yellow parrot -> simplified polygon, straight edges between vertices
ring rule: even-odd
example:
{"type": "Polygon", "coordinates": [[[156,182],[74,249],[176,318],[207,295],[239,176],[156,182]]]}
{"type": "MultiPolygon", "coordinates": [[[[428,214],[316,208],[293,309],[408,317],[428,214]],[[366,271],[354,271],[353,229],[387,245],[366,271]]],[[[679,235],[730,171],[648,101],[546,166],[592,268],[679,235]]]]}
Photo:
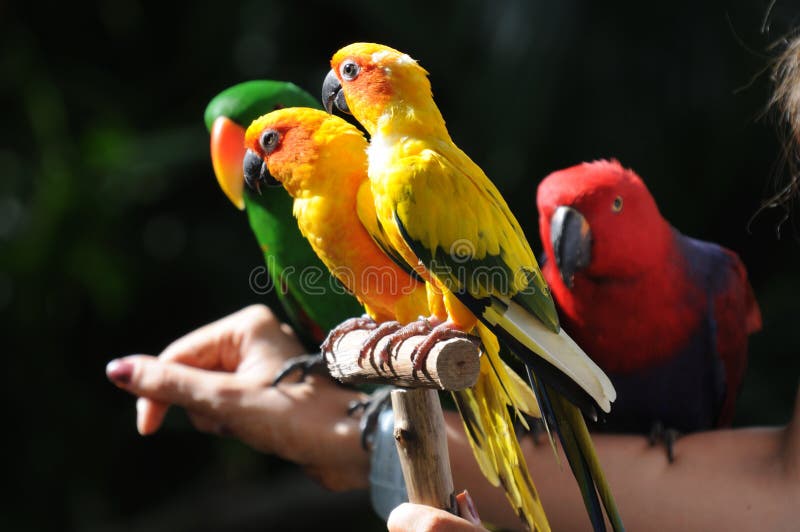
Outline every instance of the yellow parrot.
{"type": "Polygon", "coordinates": [[[432,96],[428,73],[411,57],[390,47],[372,43],[354,43],[337,51],[330,62],[332,67],[323,84],[323,103],[330,113],[334,105],[355,117],[371,136],[368,151],[368,172],[380,230],[392,249],[425,280],[434,329],[415,355],[423,359],[433,343],[455,332],[469,332],[479,324],[489,330],[524,362],[546,420],[554,422],[581,490],[595,530],[605,528],[595,489],[599,492],[614,529],[623,527],[578,406],[595,418],[595,406],[608,413],[617,393],[607,376],[560,327],[552,297],[520,225],[492,181],[451,139],[432,96]]]}
{"type": "MultiPolygon", "coordinates": [[[[356,127],[342,119],[318,110],[303,108],[287,108],[271,112],[255,120],[246,131],[245,180],[257,189],[273,179],[281,183],[294,199],[293,211],[302,233],[323,262],[361,302],[369,315],[377,321],[396,320],[404,325],[430,313],[424,283],[385,254],[371,234],[378,231],[373,197],[367,176],[366,139],[356,127]]],[[[517,440],[508,407],[535,417],[540,416],[536,399],[528,385],[500,359],[498,343],[488,333],[489,341],[484,344],[478,381],[473,388],[453,393],[475,456],[486,478],[495,485],[502,485],[511,504],[531,529],[549,530],[549,526],[517,440]]],[[[266,194],[283,191],[265,190],[266,194]]]]}

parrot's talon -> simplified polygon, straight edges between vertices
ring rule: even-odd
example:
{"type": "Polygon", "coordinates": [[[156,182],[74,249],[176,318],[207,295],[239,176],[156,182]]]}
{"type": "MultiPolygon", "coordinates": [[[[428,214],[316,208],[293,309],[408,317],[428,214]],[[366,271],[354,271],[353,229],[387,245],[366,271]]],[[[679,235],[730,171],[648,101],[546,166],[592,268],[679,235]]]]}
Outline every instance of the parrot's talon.
{"type": "Polygon", "coordinates": [[[473,335],[468,334],[449,322],[445,322],[435,326],[431,330],[426,338],[415,347],[410,356],[415,371],[421,370],[424,366],[431,349],[440,341],[456,338],[462,338],[473,342],[476,346],[480,346],[480,339],[473,335]]]}
{"type": "MultiPolygon", "coordinates": [[[[373,329],[364,341],[360,350],[358,360],[359,367],[362,367],[362,360],[369,359],[374,365],[374,361],[377,345],[381,339],[391,335],[401,328],[401,324],[396,321],[388,321],[382,323],[373,329]]],[[[380,349],[380,362],[379,367],[382,369],[390,363],[390,354],[386,348],[380,349]]]]}
{"type": "Polygon", "coordinates": [[[359,422],[359,427],[361,435],[360,439],[361,445],[364,450],[370,450],[380,414],[385,407],[388,406],[391,398],[390,394],[394,387],[390,386],[383,386],[378,388],[364,400],[355,400],[350,402],[347,412],[349,417],[359,410],[364,410],[359,422]]]}
{"type": "Polygon", "coordinates": [[[322,354],[332,354],[339,341],[347,334],[356,330],[372,330],[379,326],[372,318],[365,314],[359,317],[349,318],[331,330],[326,338],[322,343],[320,347],[322,354]]]}
{"type": "Polygon", "coordinates": [[[284,365],[272,381],[271,386],[276,386],[282,381],[292,374],[298,371],[300,372],[300,377],[299,382],[302,382],[310,374],[317,372],[323,367],[327,369],[326,361],[324,355],[321,353],[301,355],[288,359],[284,365]]]}
{"type": "Polygon", "coordinates": [[[425,317],[421,317],[416,321],[412,322],[400,328],[391,334],[384,348],[384,350],[387,356],[391,355],[406,340],[414,336],[423,335],[427,335],[431,333],[433,329],[429,320],[425,317]]]}
{"type": "Polygon", "coordinates": [[[679,431],[673,428],[666,428],[661,421],[655,421],[648,436],[650,446],[654,446],[661,442],[666,449],[668,461],[670,464],[674,462],[675,456],[674,446],[679,436],[681,435],[679,431]]]}

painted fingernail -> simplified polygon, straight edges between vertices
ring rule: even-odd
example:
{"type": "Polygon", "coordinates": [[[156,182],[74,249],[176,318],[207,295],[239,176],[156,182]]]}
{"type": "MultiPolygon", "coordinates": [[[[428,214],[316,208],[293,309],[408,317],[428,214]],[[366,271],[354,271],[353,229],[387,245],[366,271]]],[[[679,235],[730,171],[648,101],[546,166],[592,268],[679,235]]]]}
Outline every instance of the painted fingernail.
{"type": "Polygon", "coordinates": [[[480,521],[480,517],[476,507],[473,500],[467,491],[464,491],[467,504],[471,514],[476,520],[480,521]]]}
{"type": "Polygon", "coordinates": [[[465,490],[457,495],[457,499],[459,504],[459,508],[462,513],[462,517],[468,517],[474,523],[478,524],[481,522],[480,517],[473,501],[467,490],[465,490]],[[468,516],[464,515],[464,509],[469,514],[468,516]]]}
{"type": "Polygon", "coordinates": [[[128,384],[131,380],[134,368],[134,365],[128,361],[120,359],[114,359],[107,364],[106,369],[106,374],[109,379],[120,384],[128,384]]]}

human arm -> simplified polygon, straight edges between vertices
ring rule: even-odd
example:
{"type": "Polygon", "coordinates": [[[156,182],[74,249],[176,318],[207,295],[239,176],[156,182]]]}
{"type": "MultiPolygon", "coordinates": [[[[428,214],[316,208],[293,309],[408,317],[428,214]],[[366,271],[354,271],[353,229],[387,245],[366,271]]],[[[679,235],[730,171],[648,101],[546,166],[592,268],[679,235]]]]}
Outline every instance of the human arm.
{"type": "MultiPolygon", "coordinates": [[[[359,445],[358,419],[346,414],[350,401],[364,396],[333,383],[330,379],[312,376],[302,383],[286,383],[273,388],[269,384],[286,359],[304,351],[291,332],[264,306],[252,306],[189,334],[168,347],[158,358],[140,355],[123,358],[132,365],[127,381],[111,379],[120,387],[136,395],[184,407],[200,430],[230,434],[256,449],[297,463],[326,487],[337,490],[366,488],[369,484],[369,456],[359,445]]],[[[786,427],[721,430],[686,435],[675,442],[676,462],[669,464],[661,447],[650,447],[645,437],[597,434],[593,436],[597,451],[627,527],[632,530],[650,528],[657,522],[659,530],[692,529],[786,529],[796,526],[796,507],[800,499],[800,395],[793,418],[786,427]]],[[[522,445],[553,529],[589,529],[576,484],[562,455],[560,468],[549,445],[523,438],[522,445]]],[[[511,528],[520,526],[500,489],[490,486],[478,469],[456,413],[445,412],[451,465],[457,491],[468,487],[486,521],[511,528]]],[[[152,433],[160,425],[163,407],[140,400],[139,427],[142,433],[152,433]]]]}
{"type": "MultiPolygon", "coordinates": [[[[800,501],[800,393],[793,417],[786,427],[745,428],[710,431],[686,435],[676,440],[676,461],[670,465],[662,448],[650,446],[646,438],[640,436],[596,434],[593,438],[597,452],[614,493],[626,526],[630,530],[652,529],[657,522],[659,530],[791,530],[797,527],[797,505],[800,501]]],[[[556,464],[551,447],[544,442],[538,445],[526,437],[522,445],[551,524],[555,530],[589,530],[589,523],[585,512],[576,511],[581,507],[580,494],[562,454],[560,467],[556,464]]],[[[470,452],[457,418],[450,415],[447,420],[451,460],[456,488],[467,486],[480,507],[482,517],[489,522],[513,528],[519,525],[501,491],[488,485],[470,459],[470,452]]]]}

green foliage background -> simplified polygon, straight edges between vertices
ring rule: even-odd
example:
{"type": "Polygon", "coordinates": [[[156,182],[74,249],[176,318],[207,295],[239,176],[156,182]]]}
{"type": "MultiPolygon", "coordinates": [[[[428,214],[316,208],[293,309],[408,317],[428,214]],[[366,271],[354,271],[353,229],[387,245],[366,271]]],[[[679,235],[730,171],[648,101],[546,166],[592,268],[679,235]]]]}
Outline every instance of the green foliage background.
{"type": "Polygon", "coordinates": [[[4,530],[215,530],[312,529],[335,517],[353,528],[382,529],[362,494],[331,495],[314,486],[291,465],[255,453],[237,443],[196,434],[181,412],[173,412],[159,435],[142,439],[134,431],[134,399],[107,383],[103,368],[109,359],[133,352],[156,353],[177,336],[255,301],[275,302],[250,292],[247,275],[262,261],[242,214],[232,208],[213,181],[202,114],[208,99],[231,84],[254,78],[287,79],[317,94],[333,50],[356,40],[380,41],[410,53],[429,70],[435,94],[455,140],[496,180],[538,250],[535,187],[548,172],[586,160],[612,156],[640,172],[672,224],[691,236],[718,242],[738,252],[747,265],[764,314],[764,331],[753,338],[750,365],[736,424],[782,424],[788,419],[800,373],[800,338],[795,331],[800,285],[800,250],[791,218],[775,238],[782,210],[767,211],[748,224],[763,199],[786,178],[779,135],[766,106],[770,92],[769,67],[778,50],[770,47],[800,22],[800,10],[789,1],[776,3],[762,29],[770,1],[640,3],[552,2],[515,0],[382,3],[364,0],[334,2],[214,1],[206,3],[97,0],[78,3],[0,2],[0,313],[3,333],[4,473],[6,492],[0,523],[4,530]]]}

